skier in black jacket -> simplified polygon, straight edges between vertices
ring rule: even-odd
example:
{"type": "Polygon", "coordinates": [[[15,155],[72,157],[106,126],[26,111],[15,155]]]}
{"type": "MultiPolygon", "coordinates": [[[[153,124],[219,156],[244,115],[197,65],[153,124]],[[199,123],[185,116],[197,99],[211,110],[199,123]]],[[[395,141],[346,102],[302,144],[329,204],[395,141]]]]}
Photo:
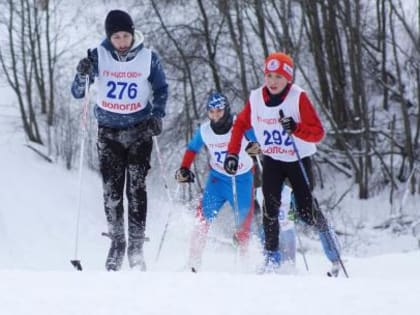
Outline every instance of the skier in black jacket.
{"type": "Polygon", "coordinates": [[[143,245],[146,225],[147,199],[145,180],[150,166],[150,160],[153,142],[152,137],[160,134],[162,130],[162,119],[165,115],[165,110],[168,93],[168,86],[164,72],[157,54],[143,46],[143,36],[139,31],[135,31],[133,20],[128,13],[118,10],[113,10],[108,13],[105,22],[106,37],[98,47],[89,51],[88,56],[80,60],[71,89],[74,98],[83,98],[85,94],[85,84],[87,75],[91,85],[97,79],[98,89],[97,102],[94,110],[98,125],[98,151],[100,170],[102,175],[105,212],[108,225],[108,233],[111,238],[111,246],[106,261],[106,269],[116,271],[121,268],[126,248],[123,201],[124,185],[126,185],[126,193],[128,201],[128,243],[127,254],[130,267],[144,271],[146,267],[143,254],[143,245]]]}

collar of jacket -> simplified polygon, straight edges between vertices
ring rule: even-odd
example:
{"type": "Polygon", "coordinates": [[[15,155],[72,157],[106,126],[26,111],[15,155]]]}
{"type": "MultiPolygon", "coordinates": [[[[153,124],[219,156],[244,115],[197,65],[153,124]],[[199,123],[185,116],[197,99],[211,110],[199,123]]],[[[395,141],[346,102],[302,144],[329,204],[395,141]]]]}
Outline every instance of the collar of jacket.
{"type": "Polygon", "coordinates": [[[278,105],[282,103],[286,97],[291,87],[291,83],[288,83],[284,89],[283,90],[283,91],[278,94],[271,94],[266,86],[263,89],[263,97],[265,104],[269,107],[273,107],[278,105]]]}
{"type": "Polygon", "coordinates": [[[111,43],[107,38],[103,40],[101,44],[105,49],[109,51],[114,59],[118,61],[129,61],[133,59],[144,46],[143,41],[144,43],[144,38],[143,34],[139,31],[135,31],[134,38],[134,42],[130,50],[123,55],[119,54],[114,48],[111,43]]]}

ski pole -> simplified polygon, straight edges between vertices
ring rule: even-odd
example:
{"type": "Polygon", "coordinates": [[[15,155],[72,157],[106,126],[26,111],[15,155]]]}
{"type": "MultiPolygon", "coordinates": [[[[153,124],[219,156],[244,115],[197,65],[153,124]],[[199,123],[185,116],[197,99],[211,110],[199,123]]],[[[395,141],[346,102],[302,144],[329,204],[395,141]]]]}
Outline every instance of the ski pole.
{"type": "Polygon", "coordinates": [[[234,175],[231,177],[232,181],[232,186],[233,202],[234,214],[235,218],[235,222],[236,228],[239,228],[239,213],[238,198],[237,193],[236,176],[234,175]]]}
{"type": "Polygon", "coordinates": [[[257,164],[259,168],[261,173],[262,173],[263,169],[263,168],[260,157],[259,156],[259,155],[254,156],[256,157],[257,164]]]}
{"type": "MultiPolygon", "coordinates": [[[[163,164],[157,139],[156,135],[153,138],[160,167],[161,175],[167,195],[168,199],[171,204],[172,207],[173,205],[173,200],[169,190],[169,188],[166,181],[165,173],[163,168],[163,164]]],[[[172,208],[171,208],[168,213],[168,217],[166,221],[161,239],[159,245],[155,260],[157,262],[159,259],[160,255],[163,245],[167,232],[172,213],[172,208]]]]}
{"type": "MultiPolygon", "coordinates": [[[[236,176],[234,175],[231,176],[232,184],[233,204],[233,209],[235,220],[235,229],[238,231],[240,228],[240,217],[239,213],[238,196],[237,191],[236,176]]],[[[236,250],[235,263],[236,264],[237,263],[239,255],[239,243],[236,250]]]]}
{"type": "Polygon", "coordinates": [[[300,252],[304,262],[307,272],[309,272],[309,268],[305,253],[304,252],[304,251],[301,239],[300,234],[297,230],[297,227],[295,227],[296,236],[298,241],[299,247],[301,249],[300,252]]]}
{"type": "MultiPolygon", "coordinates": [[[[300,232],[298,232],[297,224],[294,225],[296,226],[294,227],[295,231],[296,237],[298,241],[299,247],[301,250],[300,252],[304,262],[305,268],[307,271],[308,273],[309,271],[309,266],[306,257],[303,247],[303,243],[300,236],[300,232]]],[[[295,199],[293,194],[291,194],[291,207],[290,205],[293,214],[294,220],[294,222],[297,223],[296,206],[295,207],[296,204],[295,199]]]]}
{"type": "MultiPolygon", "coordinates": [[[[293,136],[291,132],[288,132],[288,135],[291,141],[294,150],[298,159],[298,163],[311,197],[313,203],[313,207],[319,211],[320,211],[319,207],[312,194],[309,179],[307,173],[305,169],[298,150],[293,136]]],[[[331,246],[334,250],[336,254],[341,267],[347,279],[348,278],[349,278],[347,271],[344,265],[339,252],[331,234],[331,232],[329,228],[328,227],[327,232],[328,240],[332,246],[331,246]]],[[[282,110],[280,110],[279,113],[281,119],[285,118],[284,117],[284,114],[282,110]]]]}
{"type": "Polygon", "coordinates": [[[76,270],[82,271],[82,266],[79,258],[78,257],[79,232],[80,226],[81,201],[82,197],[82,189],[84,156],[85,144],[85,140],[87,129],[87,125],[89,102],[89,76],[87,74],[85,84],[85,94],[82,115],[81,123],[82,127],[81,132],[81,142],[79,162],[78,179],[79,190],[78,193],[77,210],[76,225],[75,242],[74,259],[70,261],[76,270]]]}

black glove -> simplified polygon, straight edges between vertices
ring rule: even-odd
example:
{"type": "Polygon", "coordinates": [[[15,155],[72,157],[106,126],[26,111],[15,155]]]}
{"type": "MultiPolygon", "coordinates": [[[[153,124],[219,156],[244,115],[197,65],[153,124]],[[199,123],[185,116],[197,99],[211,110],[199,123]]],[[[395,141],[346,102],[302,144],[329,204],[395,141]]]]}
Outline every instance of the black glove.
{"type": "Polygon", "coordinates": [[[281,121],[282,126],[286,131],[289,134],[293,133],[296,129],[297,128],[297,124],[296,123],[292,117],[284,117],[286,118],[282,118],[281,121]]]}
{"type": "Polygon", "coordinates": [[[237,171],[239,163],[239,159],[237,154],[228,154],[225,159],[224,162],[224,168],[227,173],[233,175],[235,175],[237,171]]]}
{"type": "Polygon", "coordinates": [[[194,181],[195,176],[193,172],[189,169],[184,167],[181,167],[181,168],[177,170],[175,174],[175,178],[178,182],[183,183],[193,183],[194,181]]]}
{"type": "Polygon", "coordinates": [[[78,64],[76,69],[79,74],[84,75],[89,75],[91,72],[93,67],[92,62],[88,57],[84,57],[86,58],[81,59],[78,64]]]}
{"type": "Polygon", "coordinates": [[[245,149],[246,152],[252,157],[259,155],[261,152],[261,148],[258,142],[249,142],[245,149]]]}
{"type": "Polygon", "coordinates": [[[152,115],[148,120],[147,125],[147,129],[148,131],[151,136],[156,136],[162,133],[162,120],[160,117],[154,116],[152,115]]]}

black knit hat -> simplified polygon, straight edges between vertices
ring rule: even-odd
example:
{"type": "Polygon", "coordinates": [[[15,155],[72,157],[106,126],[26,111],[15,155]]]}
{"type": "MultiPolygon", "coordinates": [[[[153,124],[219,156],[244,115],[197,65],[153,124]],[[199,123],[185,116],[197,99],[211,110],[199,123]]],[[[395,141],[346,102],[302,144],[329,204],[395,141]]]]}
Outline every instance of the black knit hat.
{"type": "Polygon", "coordinates": [[[105,29],[107,37],[108,38],[110,38],[112,34],[113,34],[120,31],[124,31],[130,33],[134,36],[134,24],[132,19],[129,14],[123,11],[119,10],[113,10],[108,13],[108,14],[105,20],[105,29]]]}

